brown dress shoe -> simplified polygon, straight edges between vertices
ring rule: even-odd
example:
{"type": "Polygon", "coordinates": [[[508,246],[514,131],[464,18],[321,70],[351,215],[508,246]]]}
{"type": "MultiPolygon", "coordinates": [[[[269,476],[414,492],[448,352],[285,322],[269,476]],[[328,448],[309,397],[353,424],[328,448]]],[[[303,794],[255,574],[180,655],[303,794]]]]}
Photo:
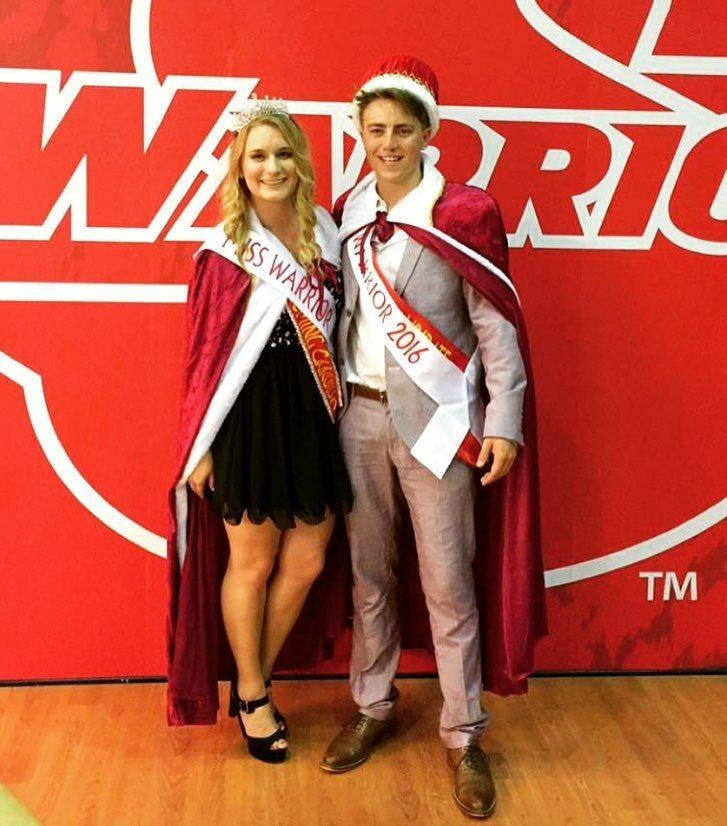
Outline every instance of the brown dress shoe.
{"type": "Polygon", "coordinates": [[[447,750],[448,763],[455,773],[453,796],[460,809],[469,816],[479,818],[487,818],[494,812],[496,801],[495,788],[488,757],[477,743],[473,743],[466,747],[447,750]]]}
{"type": "Polygon", "coordinates": [[[331,742],[320,763],[321,768],[332,773],[341,773],[357,767],[366,761],[375,747],[394,733],[395,725],[394,719],[379,721],[357,711],[331,742]]]}

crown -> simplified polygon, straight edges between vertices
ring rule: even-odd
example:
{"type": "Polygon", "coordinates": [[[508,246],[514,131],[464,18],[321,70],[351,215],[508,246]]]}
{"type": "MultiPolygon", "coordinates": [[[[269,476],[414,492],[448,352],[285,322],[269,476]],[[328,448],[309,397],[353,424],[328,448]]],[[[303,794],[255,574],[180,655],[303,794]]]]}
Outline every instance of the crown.
{"type": "Polygon", "coordinates": [[[416,57],[397,55],[381,60],[369,69],[365,81],[354,99],[353,112],[353,120],[357,127],[361,128],[360,118],[361,114],[357,98],[359,93],[389,89],[396,89],[407,92],[423,104],[428,114],[432,138],[438,130],[440,121],[438,102],[439,94],[439,85],[436,75],[430,66],[416,57]]]}
{"type": "Polygon", "coordinates": [[[270,115],[290,117],[289,111],[285,102],[281,99],[270,98],[266,95],[264,99],[259,99],[253,94],[246,103],[244,107],[237,111],[229,112],[227,130],[237,133],[246,127],[254,120],[270,115]]]}

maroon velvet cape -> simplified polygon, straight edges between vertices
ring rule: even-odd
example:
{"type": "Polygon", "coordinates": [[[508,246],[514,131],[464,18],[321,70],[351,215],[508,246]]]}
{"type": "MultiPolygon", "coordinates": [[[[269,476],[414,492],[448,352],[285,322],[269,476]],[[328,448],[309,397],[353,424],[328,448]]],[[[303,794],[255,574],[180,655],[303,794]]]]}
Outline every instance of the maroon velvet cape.
{"type": "MultiPolygon", "coordinates": [[[[477,548],[475,563],[475,578],[480,616],[484,688],[500,695],[520,694],[527,691],[527,676],[532,672],[535,643],[547,632],[545,609],[544,577],[540,537],[537,442],[534,387],[529,348],[524,318],[516,296],[507,284],[485,267],[443,240],[421,228],[400,224],[410,237],[439,256],[477,289],[516,329],[527,378],[523,410],[523,445],[509,475],[484,489],[479,484],[476,506],[477,548]]],[[[434,226],[494,264],[509,278],[507,237],[496,201],[485,191],[459,183],[447,183],[432,213],[434,226]]],[[[422,639],[419,626],[427,620],[410,556],[409,569],[400,571],[399,580],[404,592],[400,605],[402,641],[422,639]]],[[[333,212],[334,218],[339,225],[348,193],[337,200],[333,212]]]]}
{"type": "MultiPolygon", "coordinates": [[[[176,507],[176,487],[181,479],[193,445],[229,357],[242,322],[249,293],[250,279],[244,270],[212,251],[205,251],[199,256],[190,282],[187,306],[186,350],[183,370],[177,458],[173,484],[168,495],[167,563],[169,590],[167,622],[167,716],[169,725],[215,724],[219,706],[218,680],[233,679],[234,664],[225,633],[220,610],[220,586],[227,564],[229,548],[222,521],[207,501],[199,498],[187,488],[186,553],[183,566],[179,565],[176,507]]],[[[284,664],[291,669],[315,661],[330,634],[328,626],[342,627],[343,600],[325,602],[313,599],[285,650],[284,664]]],[[[334,576],[339,583],[338,592],[343,592],[338,558],[327,563],[327,582],[334,576]]],[[[328,262],[322,261],[322,269],[334,269],[328,262]]]]}

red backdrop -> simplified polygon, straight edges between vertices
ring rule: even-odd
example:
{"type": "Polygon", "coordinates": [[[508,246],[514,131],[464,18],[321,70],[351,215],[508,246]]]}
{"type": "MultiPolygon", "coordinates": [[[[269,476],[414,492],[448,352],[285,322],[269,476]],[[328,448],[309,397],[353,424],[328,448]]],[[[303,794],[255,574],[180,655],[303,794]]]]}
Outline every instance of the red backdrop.
{"type": "Polygon", "coordinates": [[[318,200],[326,206],[361,175],[361,160],[346,105],[368,64],[386,53],[416,53],[439,73],[444,123],[437,142],[445,175],[485,186],[500,200],[512,246],[512,266],[529,322],[539,396],[544,546],[552,633],[538,651],[540,670],[708,669],[727,665],[725,554],[724,323],[727,210],[725,88],[727,30],[721,0],[583,0],[495,0],[486,4],[418,2],[415,14],[410,4],[321,2],[310,8],[287,0],[265,5],[172,0],[65,3],[21,0],[0,19],[0,180],[0,365],[2,549],[0,679],[68,678],[163,674],[165,488],[170,478],[177,407],[185,290],[191,254],[216,216],[214,193],[222,171],[224,113],[249,91],[286,97],[311,137],[318,175],[318,200]]]}

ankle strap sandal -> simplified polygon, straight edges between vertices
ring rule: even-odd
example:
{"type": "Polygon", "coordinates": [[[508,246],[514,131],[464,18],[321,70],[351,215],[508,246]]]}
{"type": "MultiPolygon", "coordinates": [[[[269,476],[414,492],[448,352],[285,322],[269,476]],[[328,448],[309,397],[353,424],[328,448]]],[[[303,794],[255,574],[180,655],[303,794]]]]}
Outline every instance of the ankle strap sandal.
{"type": "Polygon", "coordinates": [[[266,763],[274,764],[281,763],[286,759],[288,751],[288,744],[286,738],[282,734],[279,728],[269,735],[262,737],[254,737],[247,733],[242,714],[248,714],[270,703],[269,696],[265,696],[249,701],[238,697],[238,709],[237,716],[243,737],[246,742],[249,754],[254,758],[266,763]]]}

